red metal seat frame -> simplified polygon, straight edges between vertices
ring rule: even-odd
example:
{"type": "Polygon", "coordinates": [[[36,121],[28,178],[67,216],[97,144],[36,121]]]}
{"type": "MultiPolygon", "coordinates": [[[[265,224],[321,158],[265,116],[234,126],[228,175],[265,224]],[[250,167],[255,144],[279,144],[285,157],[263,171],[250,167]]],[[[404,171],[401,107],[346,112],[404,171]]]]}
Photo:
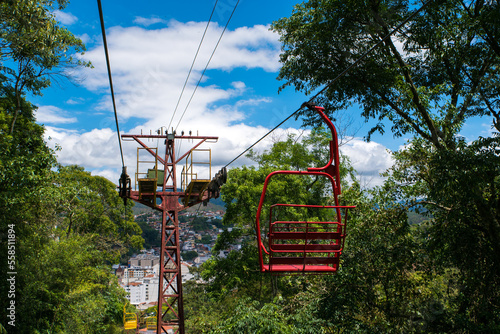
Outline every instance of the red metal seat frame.
{"type": "Polygon", "coordinates": [[[324,167],[314,168],[309,168],[305,171],[290,171],[286,170],[274,171],[266,177],[256,216],[256,225],[261,271],[279,274],[294,273],[332,273],[338,270],[339,258],[343,248],[346,232],[345,222],[347,218],[348,209],[355,206],[339,206],[338,197],[341,193],[339,166],[338,138],[336,129],[324,112],[324,108],[316,106],[309,107],[316,111],[331,130],[332,136],[329,147],[330,159],[324,167]],[[269,243],[269,251],[265,246],[262,240],[260,219],[268,185],[271,179],[277,175],[321,176],[327,178],[331,183],[335,205],[330,206],[295,204],[275,204],[270,206],[269,229],[268,239],[269,243]],[[272,211],[278,207],[290,207],[332,209],[336,212],[336,222],[280,221],[272,222],[272,211]],[[268,263],[264,263],[264,252],[268,257],[268,263]],[[281,225],[286,226],[286,231],[280,231],[281,225]],[[279,240],[289,240],[288,243],[280,243],[279,240]],[[289,243],[295,241],[303,240],[303,243],[289,243]],[[341,210],[346,210],[343,218],[341,210]],[[317,243],[308,243],[313,240],[317,243]],[[327,243],[317,244],[321,241],[327,243]]]}

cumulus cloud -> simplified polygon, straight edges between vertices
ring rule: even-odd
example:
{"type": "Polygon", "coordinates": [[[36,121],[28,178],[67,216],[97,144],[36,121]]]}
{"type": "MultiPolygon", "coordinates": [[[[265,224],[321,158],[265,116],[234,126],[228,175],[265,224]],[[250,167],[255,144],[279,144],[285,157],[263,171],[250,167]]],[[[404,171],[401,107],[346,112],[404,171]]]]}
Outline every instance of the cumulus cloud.
{"type": "Polygon", "coordinates": [[[382,185],[384,180],[379,174],[383,172],[393,165],[394,161],[393,160],[392,155],[386,147],[376,142],[366,142],[358,138],[353,138],[340,148],[341,153],[348,156],[353,167],[357,172],[360,178],[361,185],[365,187],[372,187],[382,185]]]}
{"type": "Polygon", "coordinates": [[[58,107],[54,106],[40,106],[37,111],[35,117],[36,115],[37,122],[44,124],[61,124],[76,123],[77,119],[74,117],[67,117],[67,112],[58,107]]]}
{"type": "Polygon", "coordinates": [[[94,38],[90,37],[87,33],[85,33],[81,35],[76,36],[80,39],[81,39],[84,44],[86,44],[94,41],[94,38]]]}
{"type": "MultiPolygon", "coordinates": [[[[110,58],[117,84],[121,89],[126,90],[131,84],[134,88],[138,82],[150,85],[164,84],[168,81],[172,87],[182,87],[187,73],[191,65],[205,27],[206,23],[202,22],[194,22],[182,23],[175,21],[170,21],[168,27],[160,29],[150,30],[138,27],[111,27],[107,36],[110,58]]],[[[276,71],[279,67],[279,55],[280,47],[277,35],[269,30],[266,26],[259,25],[252,27],[242,28],[226,32],[216,51],[210,63],[209,69],[222,70],[228,71],[237,67],[252,68],[261,68],[267,71],[276,71]]],[[[95,90],[107,86],[105,59],[102,44],[86,52],[86,59],[91,61],[95,68],[84,84],[88,89],[95,90]]],[[[216,23],[212,23],[208,30],[197,60],[194,66],[191,85],[197,82],[200,73],[205,67],[223,29],[216,23]]]]}
{"type": "Polygon", "coordinates": [[[57,153],[59,162],[63,164],[75,164],[82,165],[88,168],[95,169],[103,168],[105,166],[115,168],[120,166],[120,158],[116,133],[109,128],[103,129],[95,129],[91,131],[83,133],[79,133],[73,130],[67,130],[50,126],[46,128],[45,136],[49,138],[48,145],[53,148],[57,145],[61,145],[61,150],[57,153]]]}
{"type": "MultiPolygon", "coordinates": [[[[216,23],[211,24],[178,108],[174,117],[173,113],[206,23],[169,21],[167,27],[151,30],[138,27],[111,27],[108,31],[108,44],[113,76],[114,88],[122,133],[136,134],[153,132],[161,127],[176,128],[179,135],[181,131],[202,136],[219,136],[217,144],[208,143],[201,146],[212,148],[213,173],[236,157],[292,112],[285,107],[281,110],[271,109],[265,119],[256,124],[249,123],[249,108],[272,103],[271,97],[246,94],[253,89],[241,78],[224,81],[212,80],[211,75],[231,72],[234,68],[253,69],[274,72],[278,71],[280,46],[277,35],[263,25],[227,30],[210,64],[207,74],[191,100],[196,85],[222,30],[216,23]]],[[[95,68],[81,70],[86,79],[82,81],[82,86],[100,98],[97,104],[92,106],[92,122],[94,128],[86,131],[72,131],[54,127],[47,127],[46,136],[51,138],[49,145],[59,145],[63,148],[58,152],[58,161],[64,164],[78,164],[84,166],[95,174],[104,176],[117,183],[121,170],[121,161],[116,130],[114,124],[105,59],[102,45],[97,45],[85,54],[85,60],[90,60],[95,68]]],[[[379,183],[378,173],[384,170],[391,162],[384,146],[355,139],[341,148],[344,153],[350,156],[355,168],[365,177],[373,179],[372,183],[379,183]]],[[[134,176],[137,157],[137,144],[133,142],[123,142],[125,164],[129,166],[129,175],[134,176]]],[[[274,138],[286,138],[286,134],[292,132],[299,133],[303,130],[280,128],[254,148],[260,152],[271,147],[274,138]]],[[[178,157],[191,148],[194,142],[180,141],[176,145],[178,157]]],[[[235,167],[254,163],[242,156],[230,166],[235,167]]],[[[146,142],[152,146],[159,146],[162,155],[164,146],[159,140],[146,142]]],[[[65,119],[62,110],[53,109],[52,115],[59,115],[61,124],[65,119]]],[[[84,101],[74,97],[65,101],[69,104],[75,104],[84,101]]],[[[42,115],[49,116],[50,112],[45,111],[42,115]]],[[[149,22],[144,19],[142,24],[149,22]]]]}
{"type": "Polygon", "coordinates": [[[81,97],[74,97],[69,99],[64,103],[71,105],[77,105],[85,103],[85,99],[81,97]]]}
{"type": "Polygon", "coordinates": [[[133,22],[143,26],[148,27],[151,25],[157,24],[160,23],[166,23],[166,21],[156,16],[152,16],[148,18],[137,16],[136,16],[133,22]]]}
{"type": "Polygon", "coordinates": [[[58,21],[65,25],[71,25],[77,22],[78,20],[78,18],[72,14],[70,13],[64,12],[59,10],[55,10],[54,13],[55,16],[58,21]]]}

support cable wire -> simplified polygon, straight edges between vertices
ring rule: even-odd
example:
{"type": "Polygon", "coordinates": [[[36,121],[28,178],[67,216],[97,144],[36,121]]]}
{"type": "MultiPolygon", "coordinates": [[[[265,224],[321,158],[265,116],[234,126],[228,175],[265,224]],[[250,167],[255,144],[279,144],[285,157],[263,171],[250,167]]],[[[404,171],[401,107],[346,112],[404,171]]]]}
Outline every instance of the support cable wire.
{"type": "Polygon", "coordinates": [[[235,5],[231,14],[224,28],[210,57],[205,67],[195,88],[184,110],[182,115],[178,122],[176,127],[175,129],[176,131],[180,124],[197,90],[212,59],[226,30],[240,1],[241,0],[238,0],[235,5]]]}
{"type": "Polygon", "coordinates": [[[207,31],[211,21],[217,5],[218,1],[219,0],[216,0],[213,8],[208,21],[204,32],[202,37],[190,68],[186,79],[182,89],[171,119],[169,124],[167,128],[167,130],[169,129],[171,125],[177,110],[182,97],[187,84],[198,55],[203,42],[207,31]]]}
{"type": "Polygon", "coordinates": [[[122,164],[122,168],[125,168],[124,159],[122,145],[121,140],[118,119],[116,105],[113,86],[112,79],[110,64],[108,50],[106,36],[104,22],[101,1],[97,0],[99,12],[101,28],[102,32],[103,42],[105,53],[107,68],[109,81],[112,100],[115,119],[118,139],[121,157],[122,164]]]}
{"type": "Polygon", "coordinates": [[[394,33],[400,29],[412,19],[433,0],[428,0],[427,2],[423,3],[423,5],[409,16],[401,23],[384,37],[363,54],[354,62],[338,75],[322,89],[296,110],[285,119],[264,135],[254,143],[246,149],[236,157],[224,166],[226,168],[242,156],[256,145],[266,137],[295,115],[307,105],[312,103],[317,97],[326,91],[329,87],[357,65],[372,52],[381,44],[391,37],[394,33]]]}

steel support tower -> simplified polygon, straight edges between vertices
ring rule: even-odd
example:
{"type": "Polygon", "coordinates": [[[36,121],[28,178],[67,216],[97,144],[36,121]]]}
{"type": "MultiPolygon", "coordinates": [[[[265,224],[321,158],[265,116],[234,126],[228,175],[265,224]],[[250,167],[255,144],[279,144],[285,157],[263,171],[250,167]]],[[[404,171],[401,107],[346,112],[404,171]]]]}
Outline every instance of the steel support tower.
{"type": "Polygon", "coordinates": [[[139,190],[132,190],[130,186],[130,178],[127,186],[123,183],[124,173],[120,182],[120,196],[128,198],[162,212],[161,241],[159,287],[157,322],[157,333],[167,333],[169,328],[173,328],[174,333],[185,334],[181,266],[179,224],[179,212],[192,206],[210,199],[213,195],[209,188],[213,189],[213,185],[206,180],[194,187],[190,186],[184,191],[179,190],[177,182],[177,164],[187,157],[190,153],[205,142],[216,142],[219,137],[188,136],[167,133],[155,135],[121,135],[124,140],[134,140],[155,159],[157,166],[154,175],[150,172],[143,178],[139,180],[139,190]],[[176,140],[187,140],[191,145],[190,149],[180,157],[176,157],[175,146],[176,140]],[[157,148],[151,148],[144,143],[145,139],[165,143],[165,156],[159,156],[157,148]]]}

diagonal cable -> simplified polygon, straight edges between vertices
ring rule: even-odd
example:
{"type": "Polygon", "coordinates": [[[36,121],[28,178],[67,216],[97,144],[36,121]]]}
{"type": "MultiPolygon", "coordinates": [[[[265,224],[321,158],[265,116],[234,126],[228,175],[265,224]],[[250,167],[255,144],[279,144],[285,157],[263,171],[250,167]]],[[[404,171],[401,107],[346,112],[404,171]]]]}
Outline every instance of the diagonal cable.
{"type": "Polygon", "coordinates": [[[115,119],[118,139],[121,157],[122,165],[123,168],[125,166],[122,146],[119,127],[117,112],[115,99],[112,78],[110,64],[106,36],[103,15],[101,1],[97,0],[101,27],[106,60],[109,81],[112,100],[115,119]]]}
{"type": "Polygon", "coordinates": [[[216,0],[210,16],[201,40],[190,68],[186,79],[184,84],[180,95],[175,108],[171,119],[169,124],[167,128],[167,132],[170,127],[174,118],[185,89],[195,63],[202,44],[204,40],[207,31],[214,13],[218,2],[218,0],[216,0]]]}
{"type": "MultiPolygon", "coordinates": [[[[401,23],[396,27],[392,31],[379,41],[363,54],[354,62],[338,75],[322,89],[307,101],[306,103],[310,103],[326,90],[334,83],[356,66],[374,50],[381,44],[391,37],[394,33],[400,29],[407,23],[412,19],[433,0],[429,0],[423,4],[420,8],[415,11],[401,23]]],[[[295,111],[284,120],[277,125],[260,138],[254,143],[246,149],[235,158],[225,165],[226,168],[242,156],[266,137],[299,112],[303,107],[305,103],[295,111]]]]}
{"type": "Polygon", "coordinates": [[[182,114],[180,119],[179,120],[175,129],[177,129],[189,106],[194,96],[209,65],[214,55],[223,36],[236,9],[240,1],[241,0],[238,0],[234,7],[232,12],[226,24],[210,57],[205,67],[195,88],[182,114]]]}

